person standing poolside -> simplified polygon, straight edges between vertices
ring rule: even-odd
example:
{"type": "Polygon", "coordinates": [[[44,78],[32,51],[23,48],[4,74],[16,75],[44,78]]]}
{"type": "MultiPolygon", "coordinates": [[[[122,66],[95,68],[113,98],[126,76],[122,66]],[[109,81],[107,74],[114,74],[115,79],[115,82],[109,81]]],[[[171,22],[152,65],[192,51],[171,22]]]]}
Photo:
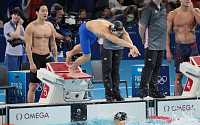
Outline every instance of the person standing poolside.
{"type": "Polygon", "coordinates": [[[51,51],[54,58],[54,61],[57,62],[57,48],[54,35],[55,31],[53,25],[49,22],[44,21],[47,19],[48,13],[48,9],[46,4],[44,3],[42,3],[37,5],[35,11],[36,11],[37,19],[37,20],[30,23],[27,27],[25,31],[25,35],[26,47],[27,54],[30,64],[30,81],[28,95],[28,103],[34,102],[35,98],[35,93],[36,89],[39,84],[39,80],[37,77],[37,69],[46,67],[46,63],[49,62],[51,62],[51,60],[49,52],[50,52],[49,47],[49,43],[51,47],[51,51]]]}
{"type": "Polygon", "coordinates": [[[162,95],[158,89],[157,85],[158,81],[158,77],[160,69],[164,56],[164,51],[166,48],[166,43],[167,23],[167,16],[165,4],[160,0],[152,0],[144,9],[142,13],[140,22],[139,27],[139,32],[143,43],[145,48],[145,61],[141,76],[140,87],[140,98],[147,97],[149,94],[149,90],[150,92],[150,96],[154,98],[162,98],[166,96],[162,95]]]}
{"type": "MultiPolygon", "coordinates": [[[[102,66],[102,77],[104,85],[105,91],[105,95],[106,101],[110,102],[115,101],[115,98],[118,101],[124,101],[125,99],[121,96],[119,86],[120,82],[120,78],[119,69],[123,53],[124,47],[122,46],[120,46],[112,42],[107,39],[102,39],[102,37],[99,41],[100,45],[100,49],[102,66]]],[[[134,5],[129,5],[122,13],[122,14],[115,16],[109,20],[107,21],[114,22],[115,20],[119,20],[121,23],[119,24],[124,27],[127,32],[131,30],[137,23],[138,25],[138,10],[136,6],[134,5]]],[[[122,34],[119,38],[123,38],[122,34]]],[[[132,41],[128,41],[126,42],[132,43],[132,41]]]]}
{"type": "Polygon", "coordinates": [[[105,20],[92,20],[81,25],[79,29],[80,39],[80,44],[76,45],[72,50],[66,53],[66,65],[69,66],[69,69],[71,77],[76,78],[77,78],[77,76],[75,72],[75,68],[78,66],[83,64],[89,61],[91,56],[91,52],[90,45],[98,38],[96,37],[107,39],[121,46],[127,47],[131,48],[129,53],[129,57],[131,55],[134,57],[138,56],[140,54],[136,46],[129,42],[127,41],[131,41],[132,42],[129,36],[129,35],[122,26],[117,26],[113,25],[115,24],[113,21],[113,24],[105,20]],[[82,51],[83,52],[83,56],[79,57],[71,66],[70,61],[72,56],[82,51]],[[122,35],[124,39],[117,38],[121,35],[122,35]]]}
{"type": "Polygon", "coordinates": [[[194,8],[192,3],[191,0],[180,0],[181,4],[181,6],[168,14],[167,21],[167,40],[166,55],[168,62],[172,63],[172,59],[173,57],[170,48],[170,34],[172,27],[175,34],[175,46],[174,59],[174,63],[176,74],[175,83],[174,81],[175,93],[173,94],[177,95],[181,95],[182,93],[182,88],[183,90],[182,83],[183,73],[180,72],[180,63],[187,61],[189,61],[189,57],[192,56],[198,56],[198,49],[196,41],[195,30],[197,24],[200,24],[200,11],[198,8],[194,8]]]}
{"type": "Polygon", "coordinates": [[[7,71],[19,71],[21,68],[23,53],[23,46],[24,45],[20,44],[16,46],[12,46],[10,42],[8,42],[17,39],[19,39],[23,41],[24,41],[24,29],[22,25],[24,21],[23,20],[21,17],[22,17],[22,13],[21,10],[17,9],[13,9],[11,12],[11,20],[8,22],[4,24],[4,35],[6,39],[6,50],[5,54],[6,54],[4,61],[5,66],[6,64],[7,71]]]}

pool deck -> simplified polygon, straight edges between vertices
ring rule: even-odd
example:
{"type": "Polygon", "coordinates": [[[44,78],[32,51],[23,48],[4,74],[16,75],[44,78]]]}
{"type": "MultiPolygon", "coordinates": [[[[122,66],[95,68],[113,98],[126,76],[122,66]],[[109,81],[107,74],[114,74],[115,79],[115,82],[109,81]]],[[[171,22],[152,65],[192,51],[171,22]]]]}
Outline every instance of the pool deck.
{"type": "Polygon", "coordinates": [[[168,100],[166,101],[175,100],[189,100],[193,99],[194,100],[198,100],[198,98],[196,97],[192,97],[176,96],[166,96],[166,98],[156,98],[146,97],[142,99],[138,97],[129,98],[125,98],[125,101],[120,101],[106,102],[106,100],[104,99],[95,99],[87,101],[77,101],[71,102],[61,103],[63,104],[59,103],[48,104],[36,103],[24,103],[10,104],[6,104],[0,105],[0,108],[4,108],[8,106],[9,107],[25,107],[32,106],[30,107],[36,106],[40,106],[55,105],[61,105],[70,104],[68,105],[75,104],[85,103],[88,104],[101,104],[105,103],[107,104],[112,103],[110,104],[115,103],[121,103],[132,102],[136,101],[136,102],[151,100],[161,100],[163,101],[168,100]]]}

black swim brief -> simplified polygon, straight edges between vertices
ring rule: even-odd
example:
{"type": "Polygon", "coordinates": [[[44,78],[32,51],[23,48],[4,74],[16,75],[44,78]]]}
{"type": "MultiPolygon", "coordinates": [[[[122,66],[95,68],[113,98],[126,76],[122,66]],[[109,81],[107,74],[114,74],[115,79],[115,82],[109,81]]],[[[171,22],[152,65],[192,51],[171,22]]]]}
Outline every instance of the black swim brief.
{"type": "MultiPolygon", "coordinates": [[[[32,55],[33,61],[37,68],[37,69],[44,68],[46,67],[46,63],[51,62],[51,59],[50,54],[44,55],[40,55],[33,53],[32,55]]],[[[39,83],[39,79],[37,77],[37,71],[36,73],[30,72],[30,82],[33,83],[39,83]]]]}

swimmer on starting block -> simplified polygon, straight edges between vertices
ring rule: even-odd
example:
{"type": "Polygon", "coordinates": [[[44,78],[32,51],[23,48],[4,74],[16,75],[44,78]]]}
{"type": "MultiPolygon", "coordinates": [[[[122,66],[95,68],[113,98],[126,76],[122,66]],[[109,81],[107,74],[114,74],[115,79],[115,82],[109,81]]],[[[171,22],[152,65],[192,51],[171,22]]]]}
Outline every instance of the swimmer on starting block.
{"type": "Polygon", "coordinates": [[[78,66],[83,64],[89,61],[91,56],[91,52],[90,45],[98,38],[96,37],[107,39],[121,46],[127,47],[130,48],[129,56],[136,57],[140,54],[136,46],[133,45],[132,41],[129,36],[129,35],[125,30],[123,27],[123,24],[119,21],[115,21],[112,23],[105,20],[92,20],[81,25],[79,29],[80,40],[80,44],[76,45],[72,50],[66,53],[66,64],[69,68],[69,70],[71,77],[76,78],[77,78],[77,76],[75,72],[75,68],[78,66]],[[83,56],[79,57],[72,65],[70,64],[71,58],[74,55],[82,51],[83,52],[83,56]],[[117,38],[121,36],[123,37],[123,39],[117,38]]]}

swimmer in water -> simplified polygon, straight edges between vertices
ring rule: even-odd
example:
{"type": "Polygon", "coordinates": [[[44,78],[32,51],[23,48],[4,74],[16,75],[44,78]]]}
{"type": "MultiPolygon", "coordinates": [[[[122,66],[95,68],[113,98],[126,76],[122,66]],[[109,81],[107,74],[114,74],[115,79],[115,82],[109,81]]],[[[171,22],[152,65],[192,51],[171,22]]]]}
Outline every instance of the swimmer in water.
{"type": "Polygon", "coordinates": [[[114,117],[114,124],[117,125],[125,125],[127,121],[127,114],[124,112],[118,112],[114,117]]]}

